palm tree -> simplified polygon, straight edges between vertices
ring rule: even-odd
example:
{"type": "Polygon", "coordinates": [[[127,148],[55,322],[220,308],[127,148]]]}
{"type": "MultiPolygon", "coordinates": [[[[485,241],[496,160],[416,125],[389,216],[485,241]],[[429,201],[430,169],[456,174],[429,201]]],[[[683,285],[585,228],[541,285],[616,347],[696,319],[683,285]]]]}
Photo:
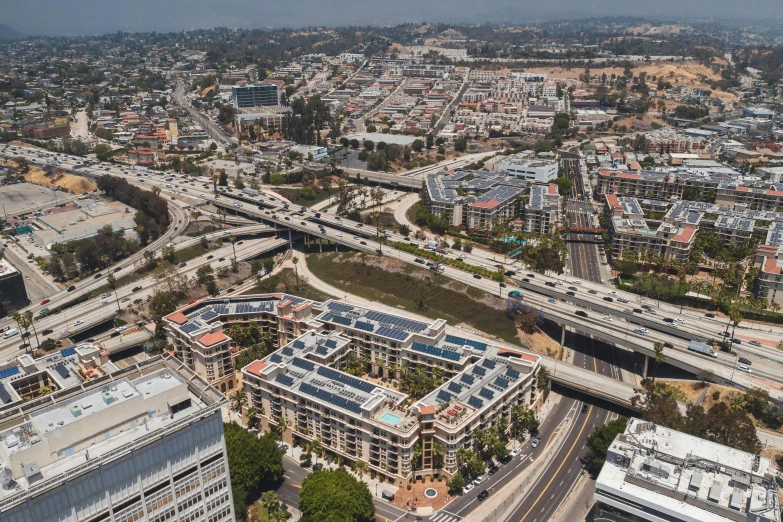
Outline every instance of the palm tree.
{"type": "Polygon", "coordinates": [[[471,451],[463,447],[457,449],[456,455],[458,463],[457,468],[460,472],[464,465],[465,465],[471,460],[473,455],[471,451]]]}
{"type": "Polygon", "coordinates": [[[240,388],[236,391],[235,391],[231,398],[231,409],[240,413],[241,413],[243,408],[247,405],[247,396],[244,388],[240,388]]]}
{"type": "Polygon", "coordinates": [[[413,453],[414,457],[412,464],[414,470],[421,468],[422,460],[422,450],[421,443],[417,443],[414,447],[413,453]]]}
{"type": "Polygon", "coordinates": [[[368,464],[362,460],[356,460],[353,464],[353,469],[360,477],[365,473],[367,472],[368,464]]]}
{"type": "Polygon", "coordinates": [[[444,447],[440,443],[436,442],[432,446],[433,468],[435,469],[439,469],[443,467],[445,451],[444,447]]]}
{"type": "Polygon", "coordinates": [[[317,460],[320,455],[322,451],[322,444],[320,439],[316,438],[309,444],[309,451],[315,455],[315,462],[317,465],[317,460]]]}
{"type": "Polygon", "coordinates": [[[236,236],[231,235],[228,239],[232,246],[234,257],[234,261],[236,261],[236,253],[235,244],[237,240],[236,236]]]}
{"type": "Polygon", "coordinates": [[[115,278],[114,274],[109,274],[106,279],[106,283],[108,288],[114,293],[117,305],[117,312],[121,311],[120,303],[119,300],[118,295],[116,291],[118,287],[116,278],[115,278]]]}
{"type": "Polygon", "coordinates": [[[227,211],[225,209],[221,208],[217,210],[217,213],[220,217],[222,219],[220,228],[223,229],[227,215],[227,211]]]}
{"type": "Polygon", "coordinates": [[[778,303],[773,301],[770,305],[770,309],[776,314],[781,308],[781,305],[778,303]]]}
{"type": "Polygon", "coordinates": [[[250,406],[246,411],[247,422],[248,428],[254,428],[257,422],[257,415],[258,413],[256,407],[250,406]]]}
{"type": "Polygon", "coordinates": [[[297,284],[297,288],[299,288],[299,284],[298,267],[299,260],[298,257],[294,256],[292,258],[292,262],[294,266],[296,275],[297,284]]]}
{"type": "Polygon", "coordinates": [[[201,211],[196,210],[194,210],[190,212],[190,216],[193,220],[196,225],[196,230],[197,228],[196,235],[200,234],[199,233],[199,225],[198,220],[202,215],[201,211]]]}
{"type": "Polygon", "coordinates": [[[487,433],[481,429],[477,429],[474,433],[474,446],[476,454],[483,454],[488,438],[487,433]]]}
{"type": "MultiPolygon", "coordinates": [[[[16,321],[20,328],[24,330],[27,335],[29,335],[29,330],[32,326],[36,340],[37,348],[40,348],[40,342],[37,336],[37,332],[35,329],[34,324],[35,318],[32,311],[28,310],[21,314],[17,311],[12,314],[12,318],[16,321]]],[[[33,352],[31,349],[29,353],[33,352]]]]}
{"type": "Polygon", "coordinates": [[[156,186],[153,186],[151,190],[155,195],[159,195],[161,191],[160,187],[156,186]]]}
{"type": "Polygon", "coordinates": [[[653,384],[654,384],[658,366],[666,361],[666,357],[664,354],[664,346],[662,342],[655,342],[653,346],[655,354],[654,358],[655,364],[653,372],[653,384]]]}

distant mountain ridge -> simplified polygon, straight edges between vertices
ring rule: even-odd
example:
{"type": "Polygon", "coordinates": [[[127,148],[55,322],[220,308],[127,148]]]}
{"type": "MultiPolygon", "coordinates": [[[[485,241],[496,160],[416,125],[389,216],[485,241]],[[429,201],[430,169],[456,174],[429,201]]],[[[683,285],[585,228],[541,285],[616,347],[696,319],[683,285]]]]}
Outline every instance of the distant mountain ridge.
{"type": "Polygon", "coordinates": [[[24,37],[24,35],[10,26],[6,24],[0,23],[0,40],[10,40],[19,39],[24,37]]]}

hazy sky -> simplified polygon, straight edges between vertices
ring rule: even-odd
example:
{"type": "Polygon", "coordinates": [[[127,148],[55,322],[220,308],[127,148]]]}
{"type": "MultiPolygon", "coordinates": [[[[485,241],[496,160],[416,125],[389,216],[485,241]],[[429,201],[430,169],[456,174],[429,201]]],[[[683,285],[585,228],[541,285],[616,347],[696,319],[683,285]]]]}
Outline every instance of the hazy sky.
{"type": "Polygon", "coordinates": [[[675,20],[681,17],[783,20],[783,0],[482,0],[290,0],[284,1],[248,0],[0,0],[0,21],[26,34],[86,34],[118,31],[166,31],[224,26],[234,28],[295,27],[317,25],[379,24],[390,25],[405,22],[483,22],[490,21],[516,23],[530,21],[601,16],[634,15],[675,20]]]}

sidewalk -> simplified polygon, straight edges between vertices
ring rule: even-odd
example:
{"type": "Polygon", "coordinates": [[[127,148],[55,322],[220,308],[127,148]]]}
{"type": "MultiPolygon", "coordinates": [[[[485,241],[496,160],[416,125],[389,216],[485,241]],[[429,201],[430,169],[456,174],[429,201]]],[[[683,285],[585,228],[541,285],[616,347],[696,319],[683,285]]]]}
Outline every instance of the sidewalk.
{"type": "MultiPolygon", "coordinates": [[[[395,493],[398,491],[398,487],[386,482],[382,482],[376,479],[372,479],[368,474],[358,474],[347,467],[344,467],[348,473],[355,477],[356,479],[366,483],[371,493],[375,499],[386,501],[382,497],[383,490],[395,493]]],[[[300,447],[289,446],[286,452],[285,456],[289,458],[299,466],[301,456],[304,452],[304,449],[300,447]]],[[[317,463],[322,464],[324,469],[338,469],[340,466],[333,462],[329,462],[322,458],[316,458],[315,454],[311,454],[313,466],[317,463]]]]}

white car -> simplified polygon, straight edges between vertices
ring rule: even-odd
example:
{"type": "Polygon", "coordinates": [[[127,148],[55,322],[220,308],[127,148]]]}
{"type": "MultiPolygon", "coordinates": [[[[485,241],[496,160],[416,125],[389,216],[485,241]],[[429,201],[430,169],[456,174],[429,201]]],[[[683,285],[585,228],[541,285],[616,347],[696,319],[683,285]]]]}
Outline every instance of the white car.
{"type": "Polygon", "coordinates": [[[126,330],[126,326],[121,326],[117,328],[116,327],[114,331],[117,333],[120,333],[126,330]]]}
{"type": "Polygon", "coordinates": [[[339,238],[341,238],[344,236],[340,233],[339,233],[335,235],[339,238]]]}
{"type": "Polygon", "coordinates": [[[510,453],[511,457],[515,457],[520,454],[521,454],[522,450],[521,448],[514,448],[510,453]]]}
{"type": "Polygon", "coordinates": [[[70,335],[70,331],[68,329],[61,331],[61,336],[64,337],[70,335]]]}
{"type": "Polygon", "coordinates": [[[564,282],[560,280],[556,280],[558,281],[554,282],[558,285],[564,285],[564,282]]]}
{"type": "Polygon", "coordinates": [[[751,369],[746,365],[742,364],[739,364],[737,367],[739,370],[747,373],[751,373],[751,369]]]}
{"type": "Polygon", "coordinates": [[[617,292],[615,291],[610,291],[609,294],[612,295],[617,295],[617,292]]]}
{"type": "Polygon", "coordinates": [[[111,293],[109,292],[107,292],[103,294],[102,293],[101,298],[107,298],[111,296],[111,293]]]}
{"type": "Polygon", "coordinates": [[[603,319],[610,322],[613,320],[611,316],[607,315],[605,315],[604,314],[603,319]]]}
{"type": "Polygon", "coordinates": [[[473,483],[468,483],[465,487],[464,486],[463,493],[467,494],[468,493],[474,488],[474,484],[473,483]]]}
{"type": "Polygon", "coordinates": [[[581,285],[582,283],[582,281],[580,280],[574,280],[572,283],[576,285],[581,285]]]}
{"type": "Polygon", "coordinates": [[[82,320],[78,320],[73,323],[73,326],[78,326],[84,323],[83,322],[82,320]]]}
{"type": "Polygon", "coordinates": [[[682,324],[685,324],[686,322],[686,320],[681,318],[677,318],[676,321],[682,324]]]}

